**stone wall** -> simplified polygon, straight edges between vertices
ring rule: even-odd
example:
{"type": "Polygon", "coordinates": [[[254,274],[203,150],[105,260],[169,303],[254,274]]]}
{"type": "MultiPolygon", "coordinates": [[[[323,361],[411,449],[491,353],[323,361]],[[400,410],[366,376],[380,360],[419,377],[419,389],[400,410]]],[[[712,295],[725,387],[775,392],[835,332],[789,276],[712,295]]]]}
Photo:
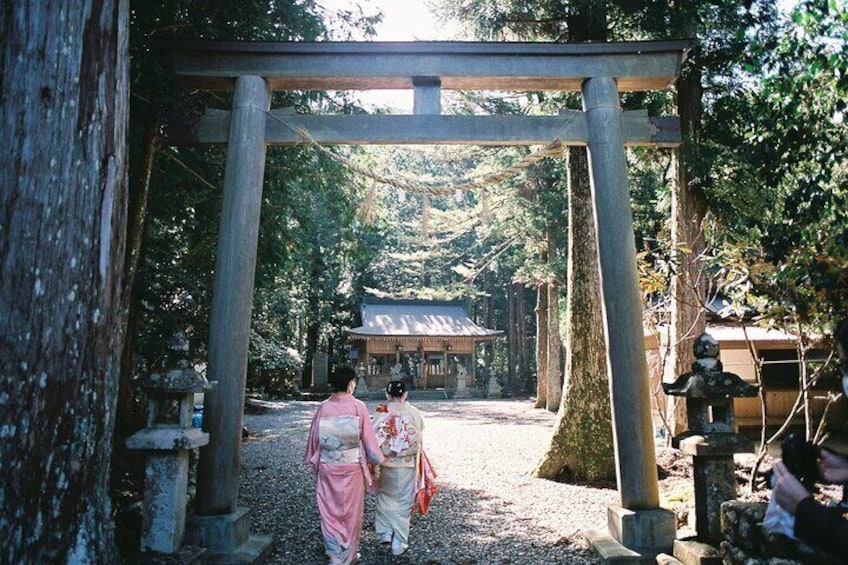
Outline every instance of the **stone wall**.
{"type": "Polygon", "coordinates": [[[721,507],[721,525],[722,535],[721,550],[724,565],[785,565],[808,564],[824,565],[844,563],[844,560],[835,559],[802,543],[796,542],[784,536],[764,531],[762,525],[767,505],[764,503],[733,501],[724,502],[721,507]]]}

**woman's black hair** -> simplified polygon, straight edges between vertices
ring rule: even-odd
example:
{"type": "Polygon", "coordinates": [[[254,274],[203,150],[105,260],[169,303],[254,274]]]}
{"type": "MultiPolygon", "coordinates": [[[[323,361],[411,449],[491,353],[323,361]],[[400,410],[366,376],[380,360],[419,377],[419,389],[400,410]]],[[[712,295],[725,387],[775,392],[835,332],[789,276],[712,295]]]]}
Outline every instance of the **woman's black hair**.
{"type": "Polygon", "coordinates": [[[394,398],[401,398],[406,391],[406,388],[404,382],[400,380],[392,380],[388,382],[386,387],[386,391],[388,395],[394,398]]]}
{"type": "Polygon", "coordinates": [[[348,366],[344,366],[337,369],[333,372],[328,380],[333,392],[343,392],[347,390],[349,382],[356,379],[357,375],[354,369],[348,366]]]}

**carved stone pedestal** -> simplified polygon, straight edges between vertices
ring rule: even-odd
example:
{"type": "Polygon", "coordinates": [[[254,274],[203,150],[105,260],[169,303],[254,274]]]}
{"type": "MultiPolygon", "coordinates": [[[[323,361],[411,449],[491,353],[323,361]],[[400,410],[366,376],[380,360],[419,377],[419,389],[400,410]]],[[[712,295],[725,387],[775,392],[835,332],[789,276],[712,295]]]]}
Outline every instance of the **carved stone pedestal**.
{"type": "Polygon", "coordinates": [[[192,543],[207,548],[206,562],[212,564],[240,564],[261,562],[271,545],[272,540],[270,536],[250,535],[250,529],[249,508],[237,508],[234,512],[226,514],[206,516],[194,515],[189,518],[186,539],[192,543]]]}
{"type": "Polygon", "coordinates": [[[585,538],[599,555],[608,563],[618,562],[655,564],[657,556],[662,553],[671,551],[676,532],[674,512],[661,508],[645,510],[633,510],[610,504],[608,508],[608,530],[598,530],[587,532],[585,538]]]}

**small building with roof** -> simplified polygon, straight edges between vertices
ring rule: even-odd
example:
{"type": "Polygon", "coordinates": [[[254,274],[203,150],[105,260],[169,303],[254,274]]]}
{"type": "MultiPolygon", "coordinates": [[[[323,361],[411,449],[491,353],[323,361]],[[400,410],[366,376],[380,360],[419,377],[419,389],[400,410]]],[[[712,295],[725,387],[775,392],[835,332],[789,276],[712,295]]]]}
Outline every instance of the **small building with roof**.
{"type": "MultiPolygon", "coordinates": [[[[830,357],[830,343],[819,336],[808,336],[811,340],[803,368],[798,351],[798,336],[784,330],[760,327],[747,322],[743,324],[726,322],[713,312],[709,312],[705,331],[718,341],[720,348],[720,357],[725,371],[735,373],[748,383],[761,385],[767,416],[767,425],[771,430],[779,427],[792,412],[801,386],[801,375],[804,370],[811,375],[825,365],[830,357]]],[[[665,399],[660,387],[663,376],[663,367],[669,347],[668,327],[662,326],[653,332],[645,331],[645,342],[652,390],[654,394],[653,409],[657,420],[657,411],[665,399]]],[[[762,421],[761,401],[758,397],[748,398],[734,398],[736,422],[740,428],[759,427],[762,421]]],[[[815,420],[821,418],[828,406],[830,393],[838,390],[838,384],[831,378],[821,378],[808,392],[812,414],[815,420]]],[[[846,406],[844,401],[829,409],[833,413],[845,414],[846,406]]],[[[803,412],[792,419],[795,424],[803,423],[803,412]]]]}
{"type": "Polygon", "coordinates": [[[469,316],[464,304],[459,301],[443,301],[416,299],[394,299],[368,298],[360,305],[361,325],[346,332],[352,345],[351,357],[358,371],[364,374],[369,390],[382,389],[392,379],[406,380],[409,389],[437,389],[454,390],[474,387],[477,380],[477,344],[500,338],[504,332],[478,326],[469,316]]]}

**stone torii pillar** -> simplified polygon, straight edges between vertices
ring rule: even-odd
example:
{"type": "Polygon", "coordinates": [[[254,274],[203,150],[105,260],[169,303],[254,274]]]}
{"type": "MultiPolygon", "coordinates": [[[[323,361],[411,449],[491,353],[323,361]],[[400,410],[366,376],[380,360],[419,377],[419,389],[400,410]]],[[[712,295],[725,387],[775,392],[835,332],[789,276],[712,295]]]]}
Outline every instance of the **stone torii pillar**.
{"type": "Polygon", "coordinates": [[[265,137],[266,117],[270,107],[270,90],[265,80],[257,76],[241,76],[236,80],[229,129],[229,135],[210,324],[208,378],[219,383],[214,392],[205,396],[203,427],[213,440],[202,450],[198,468],[197,513],[191,520],[187,535],[191,542],[206,548],[209,554],[227,562],[250,562],[258,560],[271,543],[271,537],[250,536],[248,509],[237,507],[240,453],[249,338],[266,148],[265,137]]]}
{"type": "Polygon", "coordinates": [[[617,85],[613,78],[589,78],[582,83],[583,104],[588,126],[588,148],[597,235],[611,399],[618,486],[621,504],[608,508],[608,534],[594,532],[588,536],[595,548],[608,560],[644,557],[648,561],[657,554],[670,549],[675,537],[674,513],[660,508],[651,416],[649,383],[642,324],[642,307],[639,292],[634,234],[627,175],[627,168],[617,85]]]}

